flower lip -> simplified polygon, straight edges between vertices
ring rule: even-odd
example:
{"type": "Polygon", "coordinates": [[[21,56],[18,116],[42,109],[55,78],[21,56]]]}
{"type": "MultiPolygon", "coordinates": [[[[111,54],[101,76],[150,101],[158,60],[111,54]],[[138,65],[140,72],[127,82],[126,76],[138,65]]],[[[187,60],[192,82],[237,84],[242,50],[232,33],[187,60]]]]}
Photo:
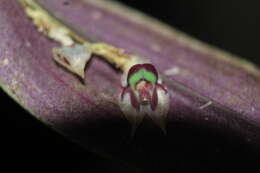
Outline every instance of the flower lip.
{"type": "Polygon", "coordinates": [[[142,105],[146,105],[150,103],[151,99],[151,97],[152,89],[154,88],[152,83],[144,79],[141,79],[140,81],[136,83],[135,88],[135,89],[138,93],[140,102],[142,105]]]}

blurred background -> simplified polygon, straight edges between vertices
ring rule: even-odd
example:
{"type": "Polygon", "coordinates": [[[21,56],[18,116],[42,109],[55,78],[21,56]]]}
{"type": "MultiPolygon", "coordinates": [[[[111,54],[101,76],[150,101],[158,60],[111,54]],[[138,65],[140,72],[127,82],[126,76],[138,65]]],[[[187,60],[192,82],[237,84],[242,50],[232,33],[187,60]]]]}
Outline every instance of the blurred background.
{"type": "MultiPolygon", "coordinates": [[[[259,9],[260,1],[254,0],[249,1],[235,0],[198,0],[194,1],[188,0],[163,0],[159,1],[135,0],[116,0],[120,2],[135,8],[139,10],[181,30],[196,38],[240,56],[244,57],[249,61],[251,61],[260,66],[259,50],[260,34],[259,36],[260,26],[260,13],[259,9]]],[[[2,132],[1,141],[3,145],[1,153],[2,164],[7,166],[9,170],[18,167],[22,170],[34,170],[34,166],[47,171],[57,171],[64,170],[72,172],[125,172],[126,166],[105,159],[83,150],[71,142],[46,127],[36,120],[20,107],[0,89],[1,117],[1,126],[4,127],[2,132]]],[[[211,172],[217,172],[216,169],[211,172]]]]}
{"type": "Polygon", "coordinates": [[[156,1],[134,0],[116,0],[140,10],[184,32],[196,38],[223,49],[238,55],[244,57],[248,60],[260,65],[259,49],[260,37],[260,10],[259,12],[260,1],[254,0],[247,1],[241,0],[198,0],[194,1],[188,0],[166,0],[156,1]]]}

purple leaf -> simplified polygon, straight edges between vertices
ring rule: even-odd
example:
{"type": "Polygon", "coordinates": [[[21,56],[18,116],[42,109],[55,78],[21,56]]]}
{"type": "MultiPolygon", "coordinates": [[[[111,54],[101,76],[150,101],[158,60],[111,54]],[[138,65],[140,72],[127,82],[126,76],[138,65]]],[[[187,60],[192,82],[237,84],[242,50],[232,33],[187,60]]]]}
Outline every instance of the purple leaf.
{"type": "Polygon", "coordinates": [[[234,56],[210,47],[192,39],[177,31],[139,13],[117,5],[108,1],[83,0],[71,1],[66,5],[63,0],[39,0],[43,7],[62,22],[88,40],[105,42],[124,49],[128,52],[148,57],[158,70],[171,94],[171,102],[167,120],[167,136],[162,135],[160,130],[147,119],[136,132],[136,142],[131,141],[129,134],[131,127],[125,119],[117,104],[117,98],[121,90],[120,81],[121,73],[113,68],[106,62],[94,57],[86,68],[84,84],[74,75],[55,63],[52,57],[52,48],[61,46],[37,31],[31,20],[25,15],[21,6],[16,1],[2,0],[0,4],[0,64],[0,79],[1,87],[21,105],[39,119],[64,135],[86,148],[103,155],[136,163],[146,163],[147,155],[160,157],[162,163],[168,157],[178,153],[178,149],[184,141],[193,143],[195,149],[199,145],[196,141],[207,137],[214,140],[210,143],[214,149],[213,143],[223,136],[235,141],[241,141],[244,145],[256,148],[260,146],[260,73],[259,69],[250,64],[243,61],[234,56]],[[202,129],[203,136],[194,137],[196,129],[202,129]],[[189,140],[179,134],[186,134],[189,140]],[[214,135],[219,136],[214,139],[214,135]]]}

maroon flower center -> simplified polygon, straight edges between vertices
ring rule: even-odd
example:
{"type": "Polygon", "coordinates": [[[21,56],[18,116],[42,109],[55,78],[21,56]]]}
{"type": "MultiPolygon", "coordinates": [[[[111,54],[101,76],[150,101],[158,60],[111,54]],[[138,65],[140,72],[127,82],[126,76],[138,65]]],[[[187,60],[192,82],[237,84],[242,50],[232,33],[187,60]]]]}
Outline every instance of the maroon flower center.
{"type": "Polygon", "coordinates": [[[139,95],[139,97],[141,104],[146,104],[150,103],[151,97],[151,91],[153,87],[153,85],[149,82],[143,79],[141,80],[137,83],[135,87],[136,91],[138,91],[139,95]]]}

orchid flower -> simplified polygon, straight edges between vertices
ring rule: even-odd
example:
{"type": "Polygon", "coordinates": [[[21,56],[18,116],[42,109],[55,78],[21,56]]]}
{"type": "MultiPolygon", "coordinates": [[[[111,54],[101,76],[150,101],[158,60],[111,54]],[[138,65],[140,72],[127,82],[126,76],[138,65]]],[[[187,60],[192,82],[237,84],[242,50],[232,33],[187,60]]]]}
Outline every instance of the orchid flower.
{"type": "Polygon", "coordinates": [[[165,123],[165,119],[168,112],[169,106],[169,94],[165,86],[160,82],[157,70],[155,68],[152,64],[137,64],[132,66],[128,72],[126,79],[126,86],[124,86],[120,96],[120,106],[127,119],[132,125],[132,134],[134,134],[137,128],[142,121],[145,115],[149,116],[155,123],[157,125],[166,133],[165,123]]]}

